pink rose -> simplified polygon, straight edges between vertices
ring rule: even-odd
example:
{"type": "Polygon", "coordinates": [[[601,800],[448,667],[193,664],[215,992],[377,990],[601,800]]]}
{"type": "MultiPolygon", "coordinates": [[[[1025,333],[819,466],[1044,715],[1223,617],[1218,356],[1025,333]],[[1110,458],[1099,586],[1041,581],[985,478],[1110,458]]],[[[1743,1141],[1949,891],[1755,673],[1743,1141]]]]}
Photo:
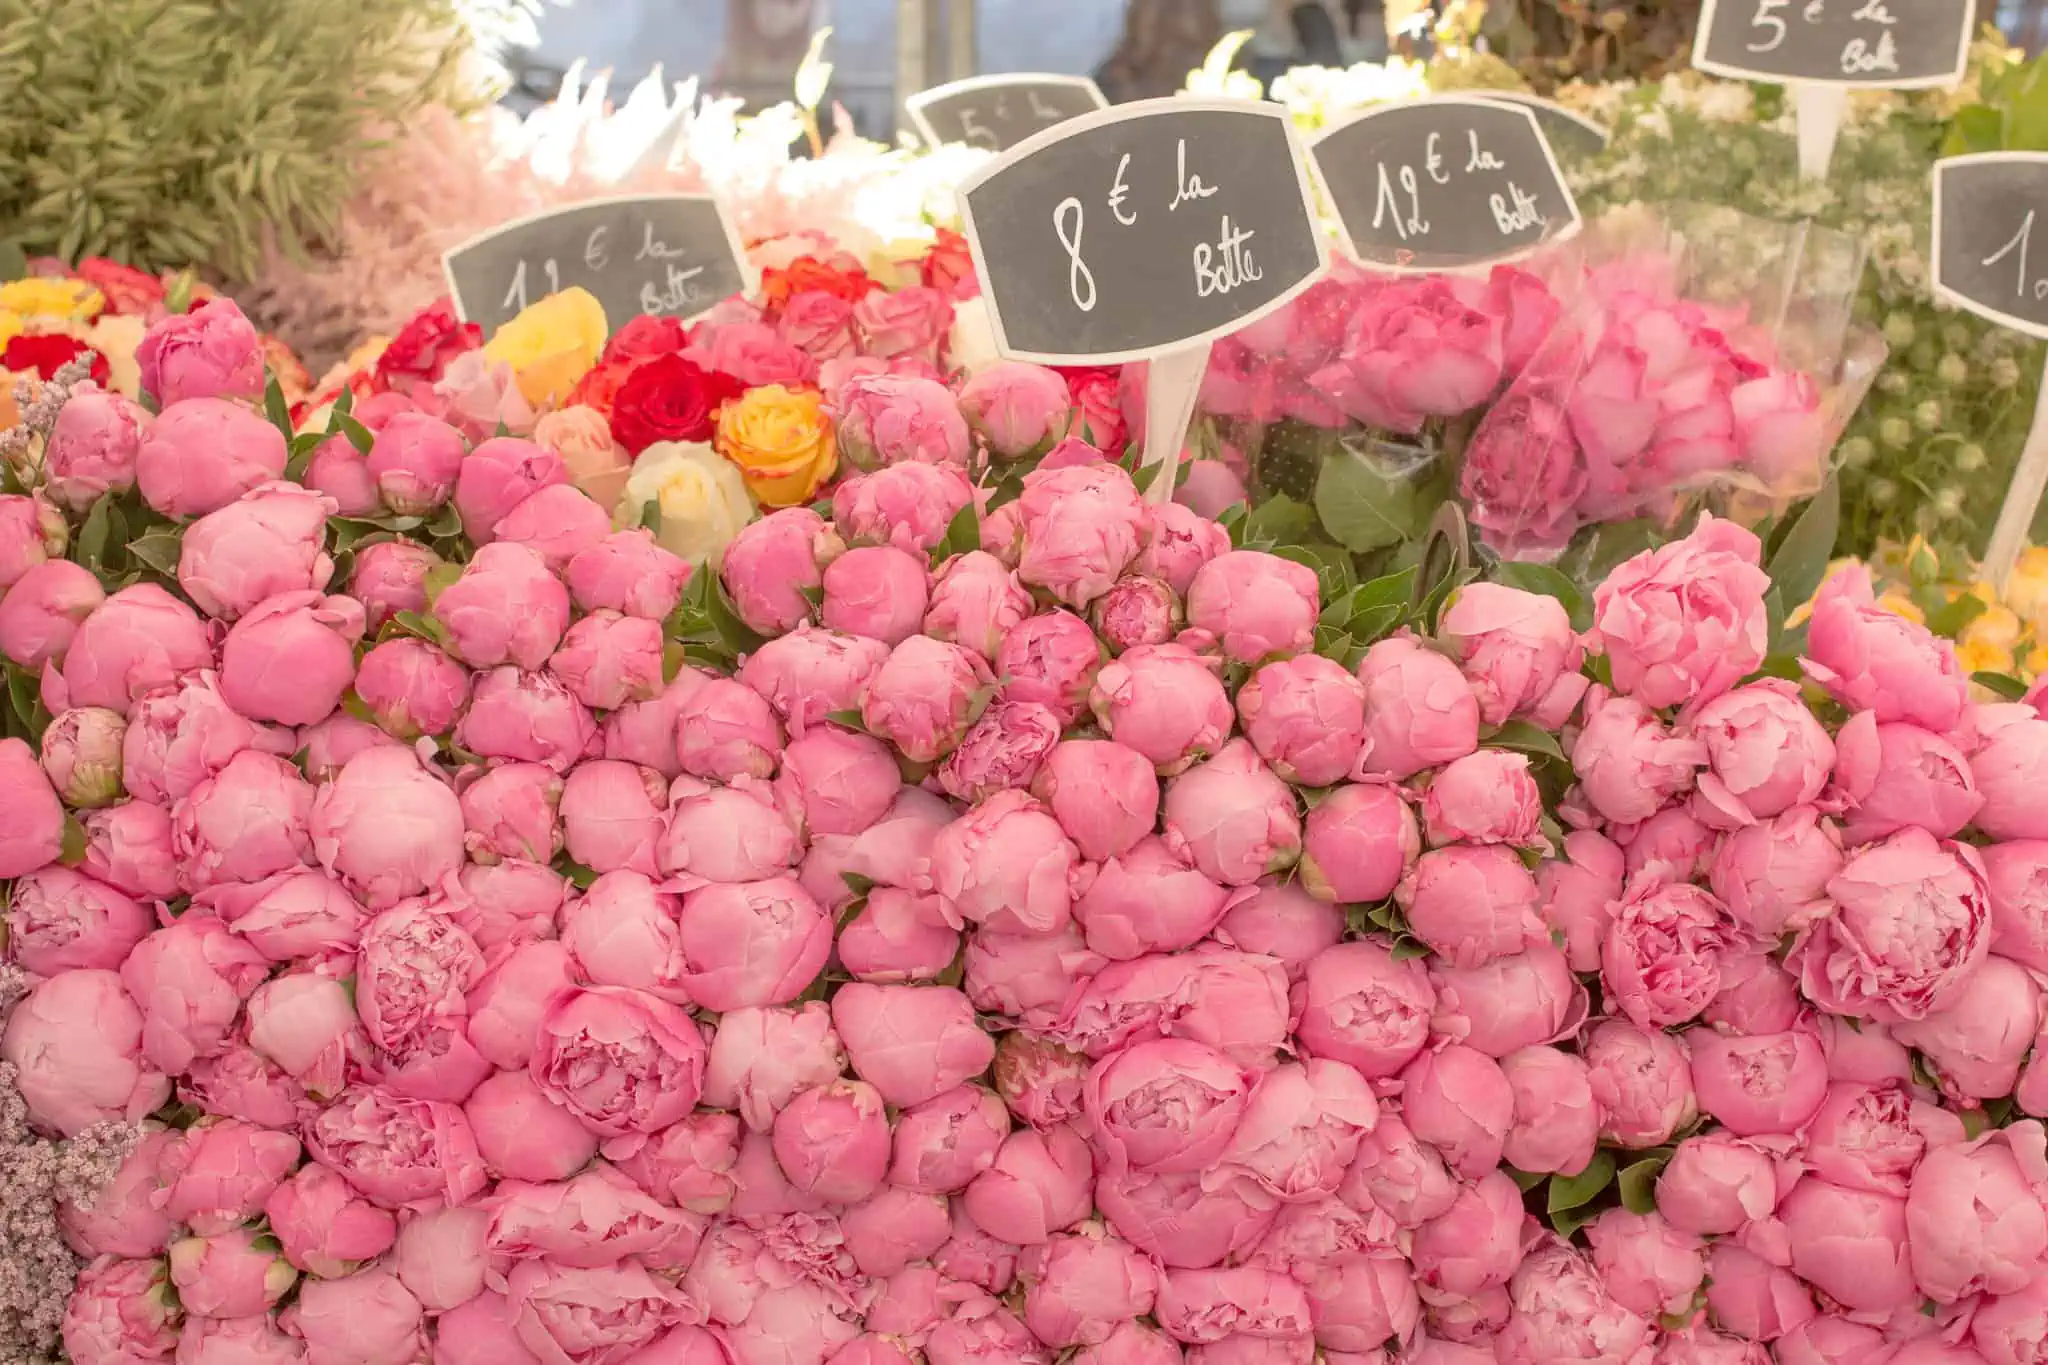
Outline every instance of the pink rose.
{"type": "Polygon", "coordinates": [[[1815,600],[1802,668],[1843,705],[1854,711],[1874,710],[1880,723],[1906,721],[1941,735],[1955,729],[1967,701],[1967,683],[1956,662],[1951,643],[1875,604],[1867,570],[1854,565],[1830,577],[1815,600]]]}

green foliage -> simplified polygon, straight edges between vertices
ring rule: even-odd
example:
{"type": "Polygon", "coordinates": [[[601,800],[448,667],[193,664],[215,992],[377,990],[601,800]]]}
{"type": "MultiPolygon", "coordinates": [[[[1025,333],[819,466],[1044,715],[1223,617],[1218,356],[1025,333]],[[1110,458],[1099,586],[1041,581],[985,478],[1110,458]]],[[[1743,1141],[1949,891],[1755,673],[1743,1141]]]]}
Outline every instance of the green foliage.
{"type": "Polygon", "coordinates": [[[331,239],[360,153],[427,103],[453,92],[455,68],[464,51],[458,0],[174,0],[0,0],[0,167],[0,239],[69,260],[100,254],[153,271],[199,263],[237,278],[253,272],[267,237],[293,249],[331,239]]]}
{"type": "Polygon", "coordinates": [[[1598,81],[1657,77],[1686,65],[1701,8],[1700,0],[1496,0],[1486,5],[1478,30],[1491,48],[1542,94],[1573,80],[1598,81]]]}

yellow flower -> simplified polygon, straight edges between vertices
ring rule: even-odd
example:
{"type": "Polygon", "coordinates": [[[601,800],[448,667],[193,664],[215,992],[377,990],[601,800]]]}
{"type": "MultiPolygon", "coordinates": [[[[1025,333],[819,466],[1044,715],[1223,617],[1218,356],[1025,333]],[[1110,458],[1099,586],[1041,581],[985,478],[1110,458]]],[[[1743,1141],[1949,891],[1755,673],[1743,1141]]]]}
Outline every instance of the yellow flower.
{"type": "Polygon", "coordinates": [[[738,466],[755,497],[766,507],[787,507],[807,501],[832,474],[837,464],[832,425],[824,410],[821,394],[806,390],[793,391],[779,384],[753,388],[721,407],[714,440],[719,452],[738,466]]]}
{"type": "Polygon", "coordinates": [[[24,332],[24,321],[19,315],[10,311],[0,310],[0,348],[4,348],[7,343],[24,332]]]}
{"type": "Polygon", "coordinates": [[[658,543],[687,561],[702,561],[715,568],[727,544],[755,515],[755,508],[739,469],[704,443],[657,443],[646,448],[634,463],[615,512],[615,524],[624,527],[646,524],[646,504],[653,503],[659,508],[658,543]]]}
{"type": "Polygon", "coordinates": [[[2004,601],[2014,612],[2029,620],[2040,622],[2048,612],[2048,547],[2029,547],[2022,552],[2005,584],[2004,601]]]}
{"type": "Polygon", "coordinates": [[[1966,675],[1980,671],[2011,673],[2015,667],[2015,660],[2011,650],[1992,643],[1977,641],[1958,642],[1956,655],[1961,671],[1966,675]]]}
{"type": "Polygon", "coordinates": [[[1916,624],[1925,625],[1924,613],[1908,596],[1896,590],[1889,589],[1876,597],[1876,605],[1881,608],[1916,624]]]}
{"type": "Polygon", "coordinates": [[[2031,649],[2022,662],[2022,677],[2030,681],[2048,669],[2048,645],[2037,645],[2031,649]]]}
{"type": "Polygon", "coordinates": [[[1964,645],[1983,645],[2010,652],[2019,644],[2023,629],[2021,621],[2013,611],[2003,605],[1991,605],[1966,625],[1959,636],[1958,643],[1964,645]]]}
{"type": "Polygon", "coordinates": [[[587,290],[572,288],[536,301],[500,328],[483,349],[489,362],[509,364],[524,399],[537,408],[560,403],[596,362],[609,332],[602,305],[587,290]]]}
{"type": "Polygon", "coordinates": [[[104,298],[97,289],[84,281],[41,277],[29,277],[0,284],[0,310],[29,315],[45,315],[88,320],[98,314],[104,307],[104,298]]]}

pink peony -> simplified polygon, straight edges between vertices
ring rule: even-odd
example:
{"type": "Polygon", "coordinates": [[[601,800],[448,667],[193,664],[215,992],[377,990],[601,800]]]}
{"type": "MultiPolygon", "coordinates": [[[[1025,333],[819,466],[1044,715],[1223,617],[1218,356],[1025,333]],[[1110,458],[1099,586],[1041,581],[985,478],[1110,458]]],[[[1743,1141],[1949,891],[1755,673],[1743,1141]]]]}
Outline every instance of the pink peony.
{"type": "Polygon", "coordinates": [[[1880,723],[1905,721],[1942,735],[1954,729],[1967,703],[1967,683],[1956,661],[1951,643],[1875,604],[1867,570],[1853,566],[1831,576],[1815,599],[1802,668],[1846,708],[1874,711],[1880,723]]]}
{"type": "Polygon", "coordinates": [[[1374,643],[1359,663],[1357,673],[1366,690],[1366,733],[1358,771],[1400,780],[1473,752],[1478,746],[1479,708],[1477,697],[1453,663],[1404,633],[1374,643]]]}

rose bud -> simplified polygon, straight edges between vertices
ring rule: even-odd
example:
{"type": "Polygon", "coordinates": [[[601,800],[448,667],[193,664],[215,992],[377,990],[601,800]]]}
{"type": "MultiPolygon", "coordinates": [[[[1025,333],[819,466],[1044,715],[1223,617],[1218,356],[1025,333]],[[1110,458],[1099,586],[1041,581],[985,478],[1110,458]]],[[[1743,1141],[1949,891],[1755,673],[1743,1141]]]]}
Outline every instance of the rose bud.
{"type": "Polygon", "coordinates": [[[249,1317],[265,1313],[298,1281],[297,1271],[274,1251],[259,1249],[257,1233],[239,1228],[209,1237],[190,1236],[172,1243],[167,1252],[171,1278],[186,1312],[205,1317],[249,1317]]]}
{"type": "Polygon", "coordinates": [[[866,470],[905,463],[965,465],[969,444],[968,427],[951,392],[941,383],[911,375],[878,374],[855,377],[842,387],[834,400],[840,416],[839,447],[850,463],[866,470]]]}
{"type": "Polygon", "coordinates": [[[1456,966],[1472,967],[1547,941],[1547,932],[1537,911],[1538,895],[1535,879],[1514,852],[1500,845],[1470,846],[1457,845],[1424,853],[1405,874],[1394,892],[1415,936],[1456,966]]]}
{"type": "Polygon", "coordinates": [[[355,518],[370,518],[383,510],[375,479],[370,473],[367,460],[344,433],[327,436],[315,446],[303,470],[302,481],[305,487],[326,496],[335,503],[337,515],[355,518]]]}
{"type": "Polygon", "coordinates": [[[738,1111],[751,1129],[767,1131],[776,1113],[799,1092],[837,1080],[846,1060],[824,1001],[811,1001],[795,1007],[745,1008],[723,1013],[711,1044],[704,1079],[704,1102],[738,1111]]]}
{"type": "MultiPolygon", "coordinates": [[[[216,295],[186,313],[172,313],[151,324],[136,351],[143,388],[162,409],[192,397],[255,400],[264,392],[264,355],[262,339],[232,299],[216,295]]],[[[205,1316],[240,1316],[244,1314],[210,1313],[194,1308],[205,1316]]]]}
{"type": "Polygon", "coordinates": [[[305,1281],[297,1301],[278,1316],[280,1327],[307,1343],[307,1365],[337,1365],[344,1360],[362,1365],[407,1365],[427,1352],[421,1304],[392,1273],[373,1267],[341,1279],[305,1281]]]}
{"type": "Polygon", "coordinates": [[[1233,717],[1228,695],[1209,665],[1182,644],[1134,648],[1100,669],[1089,697],[1098,722],[1111,738],[1148,758],[1164,777],[1182,772],[1203,756],[1218,752],[1229,738],[1233,717]]]}
{"type": "Polygon", "coordinates": [[[931,583],[929,602],[922,621],[923,634],[962,646],[993,662],[1008,636],[1032,615],[1032,601],[1013,573],[993,557],[977,550],[948,560],[931,583]]]}
{"type": "Polygon", "coordinates": [[[1023,494],[1017,499],[1023,535],[1017,571],[1023,584],[1045,589],[1056,601],[1078,612],[1109,589],[1135,558],[1151,511],[1126,471],[1112,464],[1096,464],[1033,472],[1025,477],[1023,494]]]}
{"type": "Polygon", "coordinates": [[[274,594],[325,589],[332,574],[333,562],[325,553],[326,521],[337,509],[333,500],[291,482],[261,485],[233,503],[196,520],[183,534],[177,573],[178,583],[202,612],[231,623],[274,594]]]}
{"type": "Polygon", "coordinates": [[[206,629],[195,612],[154,584],[139,583],[112,594],[79,624],[62,663],[62,684],[67,706],[100,706],[127,716],[133,702],[152,690],[174,683],[185,674],[213,667],[213,649],[206,629]]]}
{"type": "MultiPolygon", "coordinates": [[[[1106,655],[1101,644],[1080,616],[1057,610],[1031,616],[1005,635],[996,652],[993,667],[1005,699],[1040,703],[1052,709],[1065,725],[1071,725],[1091,705],[1091,693],[1106,655]]],[[[1120,661],[1129,667],[1131,659],[1120,661]]]]}
{"type": "Polygon", "coordinates": [[[271,1195],[300,1163],[300,1144],[291,1134],[269,1131],[238,1120],[208,1118],[187,1131],[183,1144],[166,1150],[161,1170],[165,1186],[164,1212],[199,1236],[222,1234],[257,1215],[271,1195]]]}
{"type": "Polygon", "coordinates": [[[111,805],[122,796],[122,750],[126,723],[118,713],[98,707],[75,707],[61,712],[50,722],[41,739],[41,762],[46,776],[65,804],[79,810],[111,805]]]}
{"type": "Polygon", "coordinates": [[[1843,727],[1838,737],[1839,755],[1835,770],[1836,795],[1848,809],[1843,833],[1846,844],[1865,844],[1909,827],[1921,827],[1941,838],[1951,837],[1969,823],[1984,801],[1973,782],[1969,760],[1948,740],[1907,724],[1878,725],[1872,712],[1862,712],[1843,727]]]}
{"type": "Polygon", "coordinates": [[[284,478],[288,454],[284,433],[262,416],[242,404],[201,396],[167,407],[144,429],[135,456],[136,483],[146,504],[161,515],[178,521],[196,518],[225,507],[255,487],[284,478]]]}
{"type": "Polygon", "coordinates": [[[161,1210],[162,1164],[166,1153],[184,1141],[182,1132],[151,1127],[129,1148],[112,1180],[96,1191],[83,1204],[76,1196],[63,1200],[57,1211],[65,1243],[82,1256],[150,1257],[161,1253],[172,1239],[176,1224],[161,1210]]]}
{"type": "Polygon", "coordinates": [[[1785,965],[1800,973],[1806,996],[1832,1012],[1889,1021],[1920,1018],[1947,1005],[1987,954],[1990,937],[1987,888],[1982,862],[1971,847],[1940,841],[1922,829],[1910,828],[1857,852],[1828,883],[1827,890],[1836,907],[1795,949],[1785,965]]]}
{"type": "Polygon", "coordinates": [[[444,562],[425,546],[412,541],[396,540],[367,545],[358,552],[346,591],[364,605],[367,631],[378,632],[400,611],[424,613],[428,604],[426,575],[444,562]]]}
{"type": "Polygon", "coordinates": [[[1588,692],[1584,723],[1571,755],[1580,789],[1599,816],[1617,823],[1633,823],[1648,819],[1668,802],[1692,790],[1697,769],[1706,762],[1706,746],[1698,738],[1680,738],[1660,722],[1641,702],[1596,688],[1588,692]]]}
{"type": "Polygon", "coordinates": [[[890,1184],[926,1194],[949,1194],[963,1189],[981,1173],[991,1168],[1010,1126],[1002,1102],[991,1093],[976,1086],[958,1085],[906,1109],[894,1128],[890,1184]]]}
{"type": "Polygon", "coordinates": [[[1005,1034],[997,1045],[993,1074],[995,1087],[1014,1116],[1040,1130],[1071,1122],[1082,1112],[1084,1082],[1090,1067],[1087,1057],[1050,1040],[1015,1031],[1005,1034]]]}
{"type": "Polygon", "coordinates": [[[107,1365],[136,1360],[168,1361],[179,1343],[178,1312],[163,1260],[104,1259],[82,1268],[63,1305],[61,1336],[66,1356],[74,1362],[107,1365]]]}
{"type": "Polygon", "coordinates": [[[350,1077],[352,1066],[371,1058],[371,1046],[361,1028],[349,988],[335,978],[308,970],[291,971],[254,988],[247,1002],[249,1044],[254,1051],[321,1100],[338,1093],[350,1077]]]}
{"type": "Polygon", "coordinates": [[[804,592],[821,590],[823,568],[845,548],[823,518],[806,506],[778,509],[741,529],[725,550],[720,567],[722,581],[736,613],[755,633],[771,637],[786,633],[812,618],[812,607],[804,592]]]}
{"type": "Polygon", "coordinates": [[[1133,566],[1136,572],[1164,581],[1176,594],[1187,594],[1199,569],[1209,561],[1231,551],[1228,532],[1214,520],[1176,503],[1154,508],[1141,551],[1133,566]]]}
{"type": "Polygon", "coordinates": [[[958,394],[959,411],[998,458],[1018,459],[1042,453],[1065,434],[1072,411],[1067,382],[1051,369],[1020,362],[1000,361],[975,372],[958,394]]]}
{"type": "Polygon", "coordinates": [[[339,1278],[388,1251],[397,1237],[397,1226],[392,1214],[356,1196],[338,1173],[316,1162],[301,1168],[270,1193],[263,1207],[271,1232],[281,1241],[284,1258],[299,1270],[325,1278],[339,1278]]]}
{"type": "Polygon", "coordinates": [[[1610,1002],[1643,1027],[1669,1027],[1695,1018],[1720,990],[1722,964],[1738,946],[1737,931],[1725,908],[1707,892],[1690,884],[1664,885],[1652,877],[1634,881],[1612,909],[1613,918],[1602,952],[1602,979],[1610,1002]]]}
{"type": "Polygon", "coordinates": [[[884,1186],[868,1199],[845,1210],[838,1218],[845,1246],[861,1273],[872,1278],[888,1278],[900,1274],[910,1265],[921,1262],[944,1246],[953,1233],[948,1201],[940,1196],[917,1193],[894,1186],[884,1186]]]}
{"type": "Polygon", "coordinates": [[[1119,579],[1089,606],[1090,621],[1099,637],[1114,654],[1137,646],[1164,644],[1175,636],[1182,620],[1181,604],[1171,588],[1160,580],[1129,574],[1119,579]]]}
{"type": "Polygon", "coordinates": [[[231,627],[223,644],[220,672],[221,694],[233,708],[252,719],[296,726],[312,724],[334,711],[354,679],[356,660],[354,650],[365,629],[362,605],[351,597],[309,591],[279,594],[270,598],[231,627]]]}
{"type": "Polygon", "coordinates": [[[150,417],[137,403],[122,394],[83,388],[73,392],[58,411],[55,423],[46,436],[43,458],[49,496],[74,513],[84,513],[106,493],[124,493],[134,486],[137,456],[150,417]]]}
{"type": "Polygon", "coordinates": [[[464,535],[478,547],[491,542],[500,523],[513,509],[544,488],[569,483],[569,472],[560,456],[535,442],[515,437],[498,437],[480,442],[460,462],[453,475],[452,500],[460,518],[464,535]]]}
{"type": "Polygon", "coordinates": [[[676,609],[693,566],[658,544],[648,530],[638,527],[611,533],[599,543],[578,553],[569,563],[563,576],[577,608],[587,613],[610,609],[631,617],[661,622],[676,609]]]}
{"type": "Polygon", "coordinates": [[[1517,1269],[1511,1282],[1512,1318],[1496,1340],[1495,1352],[1531,1362],[1563,1361],[1593,1351],[1617,1361],[1639,1358],[1655,1338],[1654,1326],[1612,1298],[1601,1276],[1570,1243],[1548,1238],[1536,1246],[1517,1269]]]}
{"type": "Polygon", "coordinates": [[[870,891],[860,912],[840,932],[836,947],[841,964],[857,979],[885,984],[936,980],[952,966],[960,953],[960,933],[945,921],[938,896],[921,896],[892,887],[877,886],[870,891]]]}
{"type": "Polygon", "coordinates": [[[1951,1004],[1916,1021],[1902,1021],[1891,1028],[1895,1040],[1920,1052],[1932,1066],[1946,1095],[1961,1104],[2013,1094],[2023,1062],[2040,1026],[2040,990],[2023,966],[1996,955],[1988,957],[1951,1004]]]}
{"type": "Polygon", "coordinates": [[[455,730],[455,744],[485,759],[542,763],[563,774],[592,751],[598,741],[596,724],[590,712],[551,671],[530,672],[508,665],[485,671],[474,678],[472,701],[455,730]]]}
{"type": "Polygon", "coordinates": [[[1193,946],[1214,929],[1232,901],[1232,893],[1203,873],[1164,839],[1148,835],[1129,851],[1082,875],[1088,881],[1072,911],[1083,927],[1090,950],[1120,961],[1193,946]]]}
{"type": "Polygon", "coordinates": [[[1201,1173],[1105,1173],[1097,1179],[1095,1198],[1099,1209],[1114,1231],[1167,1267],[1209,1267],[1251,1250],[1272,1223],[1279,1206],[1249,1182],[1235,1181],[1208,1191],[1201,1173]]]}
{"type": "Polygon", "coordinates": [[[656,849],[663,836],[667,785],[655,771],[609,760],[592,760],[573,769],[562,792],[561,809],[567,850],[573,860],[602,874],[627,868],[651,874],[656,870],[656,849]]]}
{"type": "Polygon", "coordinates": [[[244,1000],[268,975],[269,963],[245,940],[233,934],[214,916],[188,913],[142,940],[121,967],[122,985],[143,1014],[142,1045],[145,1057],[169,1075],[182,1074],[195,1059],[220,1052],[244,1000]]]}
{"type": "Polygon", "coordinates": [[[1356,765],[1365,734],[1364,686],[1335,662],[1314,654],[1304,654],[1260,667],[1237,693],[1237,708],[1245,737],[1282,778],[1301,786],[1320,787],[1337,783],[1356,765]]]}
{"type": "Polygon", "coordinates": [[[1629,1310],[1645,1317],[1689,1313],[1706,1273],[1701,1239],[1675,1228],[1657,1211],[1639,1215],[1623,1207],[1608,1208],[1583,1229],[1591,1248],[1591,1263],[1605,1284],[1607,1293],[1629,1310]]]}
{"type": "Polygon", "coordinates": [[[992,1237],[1021,1246],[1037,1246],[1086,1219],[1092,1210],[1093,1167],[1088,1144],[1073,1127],[1058,1126],[1043,1132],[1027,1128],[1012,1132],[1002,1143],[993,1164],[975,1178],[960,1195],[960,1207],[974,1224],[992,1237]]]}
{"type": "Polygon", "coordinates": [[[1209,1169],[1228,1147],[1245,1113],[1256,1077],[1213,1048],[1183,1038],[1138,1041],[1098,1062],[1084,1088],[1084,1104],[1094,1140],[1112,1170],[1168,1173],[1209,1169]]]}
{"type": "Polygon", "coordinates": [[[1790,1263],[1796,1273],[1848,1309],[1883,1314],[1913,1305],[1918,1297],[1907,1255],[1907,1201],[1893,1195],[1845,1189],[1816,1178],[1799,1179],[1776,1210],[1789,1242],[1790,1263]]]}
{"type": "Polygon", "coordinates": [[[1879,723],[1908,722],[1940,735],[1954,730],[1967,702],[1967,681],[1957,664],[1952,644],[1875,603],[1868,571],[1859,565],[1831,574],[1814,601],[1802,669],[1850,711],[1874,710],[1879,723]]]}
{"type": "Polygon", "coordinates": [[[927,463],[913,463],[850,478],[839,485],[832,498],[832,515],[837,531],[851,545],[890,546],[914,556],[921,565],[945,539],[952,520],[975,499],[975,489],[961,470],[927,463]]]}
{"type": "Polygon", "coordinates": [[[48,560],[29,569],[0,598],[0,653],[24,670],[40,672],[46,663],[61,663],[80,625],[106,600],[104,590],[90,571],[67,560],[48,560]]]}
{"type": "Polygon", "coordinates": [[[315,789],[286,761],[253,749],[236,754],[218,773],[200,782],[172,810],[172,842],[185,888],[196,893],[219,883],[253,881],[309,863],[316,851],[312,841],[310,819],[315,800],[315,789]]]}
{"type": "Polygon", "coordinates": [[[1303,837],[1294,792],[1268,769],[1248,742],[1234,738],[1205,761],[1196,764],[1169,783],[1164,801],[1165,835],[1168,846],[1188,857],[1205,875],[1228,886],[1243,886],[1292,865],[1299,855],[1303,837]]]}
{"type": "MultiPolygon", "coordinates": [[[[968,935],[964,963],[964,986],[978,1009],[1014,1020],[1026,1028],[1051,1028],[1059,1023],[1077,981],[1090,982],[1104,966],[1105,958],[1087,947],[1081,926],[1070,920],[1050,932],[998,933],[983,927],[968,935]]],[[[1101,1000],[1099,1007],[1106,1012],[1117,1010],[1117,1006],[1101,1000]]]]}
{"type": "Polygon", "coordinates": [[[478,1084],[465,1101],[462,1110],[481,1160],[491,1175],[503,1179],[538,1181],[563,1180],[586,1165],[595,1154],[600,1139],[576,1114],[544,1093],[526,1071],[500,1071],[478,1084]]]}
{"type": "Polygon", "coordinates": [[[1154,1263],[1096,1224],[1083,1224],[1075,1233],[1058,1235],[1027,1252],[1023,1267],[1025,1282],[1024,1317],[1034,1336],[1054,1349],[1103,1345],[1122,1326],[1151,1313],[1160,1276],[1154,1263]]]}
{"type": "Polygon", "coordinates": [[[466,450],[461,432],[441,420],[418,411],[394,414],[375,435],[366,457],[368,470],[377,485],[382,502],[398,516],[426,516],[447,501],[453,493],[466,450]]]}
{"type": "Polygon", "coordinates": [[[952,988],[878,985],[856,982],[843,985],[831,1000],[832,1018],[856,1076],[874,1085],[886,1101],[901,1108],[927,1101],[986,1069],[994,1055],[993,1041],[980,1029],[966,996],[952,988]]]}
{"type": "Polygon", "coordinates": [[[1255,665],[1274,655],[1293,655],[1311,650],[1320,605],[1316,571],[1306,566],[1260,550],[1233,550],[1209,560],[1197,572],[1187,592],[1188,624],[1215,637],[1227,658],[1255,665]]]}
{"type": "Polygon", "coordinates": [[[786,876],[755,882],[710,884],[691,891],[684,899],[680,918],[678,987],[697,1005],[716,1012],[786,1003],[798,998],[822,970],[831,950],[833,922],[799,884],[786,876]]]}
{"type": "Polygon", "coordinates": [[[511,662],[526,670],[541,669],[560,643],[571,613],[568,591],[548,569],[542,557],[528,545],[494,543],[480,548],[456,581],[440,591],[432,603],[433,618],[445,628],[448,650],[471,668],[484,669],[511,662]]]}
{"type": "Polygon", "coordinates": [[[1507,1174],[1490,1168],[1474,1182],[1459,1189],[1447,1211],[1416,1228],[1410,1253],[1421,1289],[1435,1292],[1435,1297],[1475,1295],[1489,1288],[1507,1283],[1522,1258],[1525,1216],[1519,1190],[1507,1174]]]}
{"type": "Polygon", "coordinates": [[[313,848],[322,866],[372,910],[385,909],[403,897],[425,893],[444,885],[462,866],[463,813],[454,792],[425,769],[411,752],[395,748],[369,749],[348,760],[334,780],[320,790],[313,803],[309,824],[313,848]]]}
{"type": "Polygon", "coordinates": [[[1357,768],[1363,773],[1381,775],[1398,780],[1473,752],[1478,744],[1479,709],[1477,700],[1453,663],[1404,634],[1374,643],[1359,664],[1357,675],[1366,691],[1366,733],[1357,768]]]}
{"type": "Polygon", "coordinates": [[[1476,1049],[1455,1045],[1421,1054],[1402,1071],[1403,1117],[1416,1137],[1438,1148],[1452,1167],[1469,1180],[1499,1165],[1503,1144],[1513,1122],[1514,1094],[1499,1064],[1476,1049]]]}

